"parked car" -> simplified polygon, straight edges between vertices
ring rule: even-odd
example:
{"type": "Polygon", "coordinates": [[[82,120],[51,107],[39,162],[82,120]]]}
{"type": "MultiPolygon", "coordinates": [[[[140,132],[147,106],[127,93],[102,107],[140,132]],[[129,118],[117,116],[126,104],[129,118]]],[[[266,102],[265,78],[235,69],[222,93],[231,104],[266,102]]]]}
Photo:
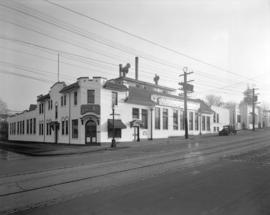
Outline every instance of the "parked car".
{"type": "Polygon", "coordinates": [[[237,130],[233,127],[235,126],[227,125],[222,127],[224,128],[220,131],[219,132],[219,136],[226,136],[234,134],[235,135],[237,134],[237,130]]]}

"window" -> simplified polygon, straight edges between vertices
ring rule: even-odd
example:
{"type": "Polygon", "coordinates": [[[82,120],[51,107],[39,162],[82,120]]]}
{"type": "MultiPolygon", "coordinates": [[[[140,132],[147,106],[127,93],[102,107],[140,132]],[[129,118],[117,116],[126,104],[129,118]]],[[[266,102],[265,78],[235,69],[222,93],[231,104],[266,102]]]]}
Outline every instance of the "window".
{"type": "Polygon", "coordinates": [[[66,95],[64,95],[64,104],[62,105],[66,106],[66,95]]]}
{"type": "Polygon", "coordinates": [[[174,130],[178,130],[178,110],[174,109],[173,112],[173,128],[174,130]]]}
{"type": "Polygon", "coordinates": [[[95,102],[95,90],[88,90],[87,93],[87,103],[90,104],[94,104],[95,102]]]}
{"type": "Polygon", "coordinates": [[[163,109],[163,129],[168,129],[168,109],[164,108],[163,109]]]}
{"type": "Polygon", "coordinates": [[[240,123],[241,121],[241,116],[239,115],[237,115],[237,122],[240,123]]]}
{"type": "Polygon", "coordinates": [[[133,108],[132,111],[132,118],[135,119],[139,119],[139,109],[137,108],[133,108]]]}
{"type": "Polygon", "coordinates": [[[112,92],[112,103],[113,107],[114,105],[118,105],[118,93],[116,92],[112,92]]]}
{"type": "Polygon", "coordinates": [[[66,134],[65,133],[65,121],[62,121],[61,124],[62,131],[62,135],[66,134]]]}
{"type": "Polygon", "coordinates": [[[49,135],[49,123],[46,123],[46,135],[49,135]]]}
{"type": "Polygon", "coordinates": [[[25,131],[25,121],[23,119],[22,124],[22,132],[24,135],[25,131]]]}
{"type": "Polygon", "coordinates": [[[77,91],[75,91],[74,94],[74,105],[77,105],[77,91]]]}
{"type": "Polygon", "coordinates": [[[215,124],[216,120],[216,113],[214,113],[213,116],[213,121],[215,124]]]}
{"type": "Polygon", "coordinates": [[[160,108],[156,107],[155,110],[155,129],[160,129],[160,108]]]}
{"type": "Polygon", "coordinates": [[[216,127],[214,127],[214,132],[216,132],[216,127]]]}
{"type": "Polygon", "coordinates": [[[61,106],[63,106],[63,96],[61,96],[61,106]]]}
{"type": "Polygon", "coordinates": [[[184,130],[184,112],[182,111],[180,111],[180,130],[184,130]]]}
{"type": "Polygon", "coordinates": [[[207,131],[210,131],[210,116],[207,116],[207,131]]]}
{"type": "Polygon", "coordinates": [[[30,119],[30,134],[32,134],[32,128],[33,122],[32,124],[32,119],[30,119]]]}
{"type": "Polygon", "coordinates": [[[48,101],[48,110],[51,110],[52,108],[52,103],[53,103],[51,99],[48,101]]]}
{"type": "Polygon", "coordinates": [[[29,134],[29,120],[27,120],[27,134],[29,134]]]}
{"type": "Polygon", "coordinates": [[[65,122],[66,126],[65,125],[66,128],[66,134],[67,136],[69,132],[68,131],[68,119],[66,119],[66,124],[65,122]]]}
{"type": "Polygon", "coordinates": [[[76,119],[74,120],[72,120],[72,138],[78,138],[78,120],[76,119]]]}
{"type": "Polygon", "coordinates": [[[44,113],[44,105],[45,104],[41,103],[39,105],[39,112],[40,114],[44,113]]]}
{"type": "Polygon", "coordinates": [[[56,102],[55,107],[55,119],[59,118],[58,117],[58,106],[56,102]]]}
{"type": "Polygon", "coordinates": [[[205,131],[205,116],[202,116],[202,130],[205,131]]]}
{"type": "Polygon", "coordinates": [[[193,112],[189,112],[189,130],[193,130],[193,116],[194,118],[193,112]]]}
{"type": "Polygon", "coordinates": [[[141,128],[147,129],[148,127],[148,110],[144,109],[140,110],[143,112],[141,112],[142,120],[142,124],[141,128]]]}
{"type": "Polygon", "coordinates": [[[36,134],[36,118],[34,118],[33,121],[33,134],[36,134]]]}
{"type": "Polygon", "coordinates": [[[17,134],[21,133],[19,131],[19,122],[17,122],[17,134]]]}
{"type": "Polygon", "coordinates": [[[39,124],[39,135],[43,135],[44,133],[44,126],[42,122],[40,123],[39,124]]]}
{"type": "Polygon", "coordinates": [[[195,113],[195,130],[198,131],[199,129],[199,117],[198,113],[195,113]]]}
{"type": "Polygon", "coordinates": [[[216,114],[217,119],[216,122],[219,123],[219,114],[216,114]]]}
{"type": "Polygon", "coordinates": [[[41,135],[41,123],[39,123],[39,135],[41,135]]]}

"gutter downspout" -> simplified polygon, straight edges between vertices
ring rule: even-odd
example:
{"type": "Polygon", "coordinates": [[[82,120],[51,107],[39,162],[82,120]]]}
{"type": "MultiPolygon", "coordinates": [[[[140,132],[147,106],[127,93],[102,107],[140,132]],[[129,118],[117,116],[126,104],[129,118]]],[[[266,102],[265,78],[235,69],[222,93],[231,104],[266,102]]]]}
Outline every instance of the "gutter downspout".
{"type": "Polygon", "coordinates": [[[43,142],[45,143],[45,126],[46,128],[45,123],[45,116],[46,112],[45,103],[42,103],[44,114],[43,112],[44,116],[44,120],[43,127],[43,132],[44,136],[43,134],[44,138],[43,142]]]}
{"type": "Polygon", "coordinates": [[[71,128],[70,124],[71,110],[71,91],[69,94],[69,113],[68,124],[68,128],[69,140],[69,144],[71,144],[70,131],[70,126],[71,128]]]}

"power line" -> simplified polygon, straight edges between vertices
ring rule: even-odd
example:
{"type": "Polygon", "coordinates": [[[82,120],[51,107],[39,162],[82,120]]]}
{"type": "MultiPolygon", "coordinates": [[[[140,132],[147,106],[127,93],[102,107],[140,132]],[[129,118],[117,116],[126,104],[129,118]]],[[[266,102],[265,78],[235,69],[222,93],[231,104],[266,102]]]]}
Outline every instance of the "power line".
{"type": "Polygon", "coordinates": [[[53,83],[54,81],[42,78],[38,78],[36,77],[30,76],[23,74],[13,72],[5,70],[0,70],[0,73],[5,74],[16,76],[25,78],[29,79],[43,82],[48,83],[53,83]]]}
{"type": "Polygon", "coordinates": [[[24,41],[17,39],[8,37],[1,35],[0,34],[0,39],[12,41],[14,42],[26,44],[31,46],[39,48],[48,50],[53,52],[57,54],[58,53],[66,54],[67,55],[74,56],[79,58],[86,59],[92,61],[98,62],[104,64],[115,66],[119,66],[116,64],[110,63],[105,61],[96,59],[94,58],[86,57],[81,55],[75,54],[68,52],[51,48],[47,47],[37,44],[30,42],[24,41]]]}
{"type": "Polygon", "coordinates": [[[52,36],[46,33],[41,32],[35,29],[29,27],[29,24],[26,28],[26,26],[19,25],[21,24],[16,23],[6,20],[0,20],[2,22],[8,23],[23,29],[34,32],[41,35],[51,38],[58,41],[63,42],[70,45],[86,50],[90,52],[92,52],[106,57],[112,59],[112,58],[117,59],[113,56],[107,55],[103,53],[99,52],[95,50],[90,49],[85,46],[79,45],[75,43],[74,43],[69,40],[68,41],[62,38],[60,39],[54,36],[52,36]]]}
{"type": "Polygon", "coordinates": [[[64,6],[48,0],[43,0],[51,4],[61,8],[73,13],[79,15],[106,26],[115,30],[126,34],[133,37],[144,41],[156,46],[174,53],[178,55],[180,55],[193,60],[197,62],[201,63],[222,71],[229,72],[229,70],[225,69],[215,65],[199,59],[186,54],[173,49],[156,42],[153,41],[138,35],[132,33],[110,24],[106,23],[95,18],[91,17],[87,15],[74,10],[64,6]]]}
{"type": "MultiPolygon", "coordinates": [[[[41,15],[36,15],[30,14],[26,12],[19,9],[14,8],[0,3],[0,5],[9,9],[14,10],[23,14],[42,21],[55,26],[57,27],[73,33],[81,36],[94,41],[102,44],[114,49],[116,49],[126,53],[131,54],[125,50],[124,49],[128,48],[126,47],[123,49],[122,47],[121,49],[119,45],[114,46],[109,44],[108,44],[108,40],[105,40],[105,43],[104,40],[100,36],[95,34],[96,36],[96,38],[92,38],[85,34],[81,32],[82,30],[69,24],[67,24],[61,21],[62,25],[55,23],[52,21],[48,21],[48,19],[52,19],[51,17],[47,17],[47,20],[39,16],[41,15]],[[68,25],[73,27],[73,30],[71,30],[67,27],[66,26],[68,25]],[[64,28],[63,26],[64,24],[64,28]]],[[[155,57],[151,57],[141,56],[140,54],[140,57],[153,62],[156,63],[170,67],[175,69],[176,67],[178,70],[179,66],[172,66],[171,64],[163,63],[160,62],[161,59],[155,60],[155,57]]],[[[248,79],[247,77],[239,75],[239,74],[228,71],[227,72],[229,73],[238,76],[243,77],[248,79]]],[[[133,53],[134,55],[134,51],[130,51],[133,53]]],[[[114,43],[110,41],[109,41],[110,43],[114,43]]],[[[136,50],[135,50],[135,52],[139,52],[136,50]]],[[[139,55],[136,53],[135,53],[135,55],[139,55]]]]}

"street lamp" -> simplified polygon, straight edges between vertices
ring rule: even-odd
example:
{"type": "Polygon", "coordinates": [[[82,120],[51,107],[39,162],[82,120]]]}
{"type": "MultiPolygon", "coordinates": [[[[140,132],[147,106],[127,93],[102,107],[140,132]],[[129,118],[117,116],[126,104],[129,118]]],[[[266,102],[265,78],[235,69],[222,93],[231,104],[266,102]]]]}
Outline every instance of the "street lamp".
{"type": "Polygon", "coordinates": [[[151,131],[150,136],[150,140],[153,140],[153,107],[150,108],[151,114],[151,124],[150,122],[151,128],[151,130],[150,133],[151,131]]]}
{"type": "Polygon", "coordinates": [[[112,107],[112,111],[113,121],[113,136],[111,146],[111,148],[115,148],[116,147],[115,134],[115,122],[114,118],[115,114],[115,107],[113,103],[112,107]]]}
{"type": "Polygon", "coordinates": [[[202,120],[201,119],[202,115],[200,111],[199,113],[200,121],[200,130],[199,135],[203,134],[201,133],[201,129],[202,123],[201,122],[202,120]]]}

